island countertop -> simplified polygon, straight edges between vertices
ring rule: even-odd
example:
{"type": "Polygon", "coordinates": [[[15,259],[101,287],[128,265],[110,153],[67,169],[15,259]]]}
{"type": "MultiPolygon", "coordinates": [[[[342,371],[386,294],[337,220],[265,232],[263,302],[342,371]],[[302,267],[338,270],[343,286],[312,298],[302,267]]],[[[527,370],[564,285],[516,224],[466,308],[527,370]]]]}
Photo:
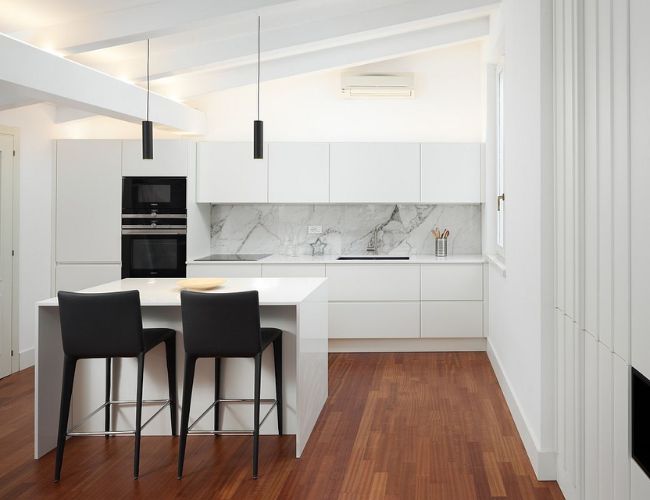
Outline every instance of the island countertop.
{"type": "MultiPolygon", "coordinates": [[[[260,306],[266,306],[297,305],[304,301],[307,297],[325,282],[327,278],[227,278],[225,284],[213,290],[208,290],[207,293],[221,293],[254,290],[259,292],[260,306]]],[[[84,293],[101,293],[134,290],[140,291],[141,306],[180,306],[180,290],[177,284],[179,280],[178,278],[128,278],[81,290],[84,293]]],[[[58,306],[58,300],[55,296],[38,302],[36,306],[58,306]]]]}

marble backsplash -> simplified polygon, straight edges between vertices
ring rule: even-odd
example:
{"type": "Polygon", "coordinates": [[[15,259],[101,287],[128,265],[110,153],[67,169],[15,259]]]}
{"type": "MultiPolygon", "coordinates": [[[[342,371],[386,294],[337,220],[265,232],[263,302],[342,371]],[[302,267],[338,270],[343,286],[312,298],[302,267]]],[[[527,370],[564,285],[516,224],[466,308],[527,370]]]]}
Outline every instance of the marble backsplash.
{"type": "Polygon", "coordinates": [[[312,255],[312,245],[319,237],[326,245],[324,254],[353,255],[365,253],[375,228],[378,228],[377,237],[378,253],[395,255],[434,254],[434,240],[430,232],[436,226],[449,229],[449,254],[481,254],[481,205],[360,204],[335,205],[254,204],[250,205],[213,205],[211,211],[211,252],[216,253],[270,253],[292,255],[312,255]],[[308,234],[308,226],[322,225],[322,234],[308,234]]]}

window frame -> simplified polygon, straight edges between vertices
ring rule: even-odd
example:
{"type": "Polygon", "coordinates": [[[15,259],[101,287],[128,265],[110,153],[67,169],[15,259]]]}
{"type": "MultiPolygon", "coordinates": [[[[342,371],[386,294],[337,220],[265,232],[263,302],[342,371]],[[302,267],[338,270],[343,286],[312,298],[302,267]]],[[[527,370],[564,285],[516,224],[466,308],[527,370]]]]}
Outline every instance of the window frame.
{"type": "Polygon", "coordinates": [[[496,66],[495,75],[495,143],[495,190],[496,208],[495,235],[494,233],[495,249],[496,253],[503,259],[505,255],[506,239],[505,214],[506,209],[505,186],[505,148],[504,119],[504,90],[505,84],[504,67],[502,63],[496,66]]]}

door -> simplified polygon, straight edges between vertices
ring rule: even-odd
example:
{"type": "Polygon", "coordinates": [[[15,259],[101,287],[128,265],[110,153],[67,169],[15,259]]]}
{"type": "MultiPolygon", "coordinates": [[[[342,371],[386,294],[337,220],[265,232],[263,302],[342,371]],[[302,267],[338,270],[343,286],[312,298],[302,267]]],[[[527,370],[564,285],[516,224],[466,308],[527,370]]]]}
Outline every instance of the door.
{"type": "Polygon", "coordinates": [[[13,265],[12,261],[13,239],[13,162],[14,138],[10,135],[0,134],[0,378],[11,374],[12,324],[13,265]]]}

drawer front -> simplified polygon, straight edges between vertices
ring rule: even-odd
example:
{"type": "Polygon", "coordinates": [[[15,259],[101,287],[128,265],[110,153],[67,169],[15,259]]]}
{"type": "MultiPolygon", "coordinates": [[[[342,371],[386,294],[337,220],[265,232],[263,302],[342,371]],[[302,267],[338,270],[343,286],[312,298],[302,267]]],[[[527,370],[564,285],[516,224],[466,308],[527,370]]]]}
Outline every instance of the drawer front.
{"type": "Polygon", "coordinates": [[[329,303],[329,338],[420,338],[420,302],[384,303],[380,302],[372,303],[329,303]]]}
{"type": "Polygon", "coordinates": [[[325,264],[262,264],[262,277],[319,277],[324,278],[326,274],[325,264]]]}
{"type": "Polygon", "coordinates": [[[187,277],[261,277],[261,264],[196,264],[187,266],[187,277]]]}
{"type": "Polygon", "coordinates": [[[421,306],[422,328],[422,338],[456,338],[483,337],[483,301],[434,301],[432,302],[422,302],[421,306]]]}
{"type": "Polygon", "coordinates": [[[368,264],[354,265],[350,264],[327,264],[327,275],[329,286],[330,301],[397,301],[420,300],[420,265],[406,264],[399,265],[387,264],[374,265],[368,264]]]}
{"type": "Polygon", "coordinates": [[[422,300],[483,300],[483,266],[480,264],[457,264],[439,265],[435,264],[433,265],[422,265],[422,300]]]}

